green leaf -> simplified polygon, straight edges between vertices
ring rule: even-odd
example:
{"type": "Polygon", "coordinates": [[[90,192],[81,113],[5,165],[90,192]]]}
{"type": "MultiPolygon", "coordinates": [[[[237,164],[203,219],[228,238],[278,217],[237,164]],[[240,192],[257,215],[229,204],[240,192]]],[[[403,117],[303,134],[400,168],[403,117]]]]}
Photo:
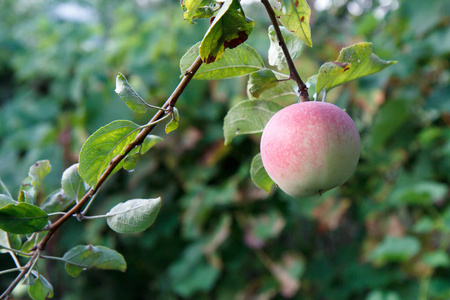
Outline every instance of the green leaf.
{"type": "Polygon", "coordinates": [[[430,181],[421,181],[413,183],[409,181],[407,185],[404,185],[394,189],[387,201],[396,205],[403,205],[408,204],[428,206],[432,205],[437,202],[442,201],[448,193],[449,189],[448,185],[443,183],[436,182],[430,181]]]}
{"type": "Polygon", "coordinates": [[[168,270],[168,275],[170,279],[171,288],[178,294],[184,298],[189,298],[196,292],[205,292],[210,291],[218,279],[221,271],[216,267],[208,263],[205,258],[203,249],[204,245],[199,243],[189,245],[181,254],[180,258],[171,265],[168,270]]]}
{"type": "Polygon", "coordinates": [[[28,293],[30,297],[34,300],[44,300],[49,298],[53,298],[53,288],[49,281],[44,277],[40,274],[39,274],[34,282],[34,284],[29,286],[28,289],[28,293]]]}
{"type": "Polygon", "coordinates": [[[66,169],[63,173],[61,181],[61,185],[64,192],[69,198],[75,199],[78,201],[83,197],[86,192],[85,184],[78,172],[78,168],[79,164],[74,164],[66,169]]]}
{"type": "Polygon", "coordinates": [[[298,88],[294,81],[290,80],[286,80],[289,76],[279,73],[273,71],[268,69],[264,69],[250,74],[249,79],[247,86],[247,93],[251,99],[263,99],[268,100],[283,96],[290,95],[297,95],[294,89],[298,88]]]}
{"type": "Polygon", "coordinates": [[[316,74],[317,75],[310,76],[305,83],[308,89],[309,95],[313,95],[314,100],[318,100],[316,99],[317,95],[316,90],[317,79],[318,75],[316,74]]]}
{"type": "Polygon", "coordinates": [[[118,73],[116,80],[116,86],[115,91],[125,103],[129,108],[138,113],[143,113],[147,111],[149,107],[145,101],[139,96],[129,84],[125,77],[122,73],[118,73]]]}
{"type": "Polygon", "coordinates": [[[40,186],[44,178],[49,174],[51,170],[51,166],[49,161],[47,160],[40,160],[42,161],[38,161],[30,167],[28,175],[32,178],[33,184],[35,185],[36,189],[37,190],[40,186]]]}
{"type": "Polygon", "coordinates": [[[19,193],[19,197],[18,202],[26,202],[31,204],[35,204],[36,196],[40,186],[44,178],[49,174],[51,170],[51,166],[49,160],[42,160],[38,161],[30,167],[27,178],[22,182],[19,193]]]}
{"type": "Polygon", "coordinates": [[[27,253],[31,253],[33,248],[47,235],[48,231],[41,231],[37,233],[29,236],[27,240],[24,242],[22,246],[18,248],[22,252],[27,253]]]}
{"type": "Polygon", "coordinates": [[[410,120],[411,116],[409,109],[410,102],[407,100],[401,100],[399,101],[388,101],[381,107],[376,116],[372,126],[371,143],[371,147],[374,149],[380,149],[391,139],[395,137],[396,132],[398,132],[401,127],[410,120]]]}
{"type": "MultiPolygon", "coordinates": [[[[218,57],[214,63],[208,64],[202,64],[201,66],[192,79],[209,80],[222,79],[243,76],[264,68],[264,64],[262,59],[255,49],[245,43],[244,43],[237,47],[232,49],[226,49],[222,55],[218,57]]],[[[199,55],[199,47],[200,43],[195,44],[197,45],[192,46],[182,58],[180,62],[180,70],[183,75],[199,55]]]]}
{"type": "Polygon", "coordinates": [[[183,15],[185,20],[194,25],[193,19],[200,18],[208,18],[212,16],[221,6],[214,0],[181,0],[181,7],[183,11],[183,15]]]}
{"type": "Polygon", "coordinates": [[[149,150],[155,145],[159,142],[163,140],[164,139],[160,137],[155,135],[148,135],[144,140],[144,141],[141,146],[142,147],[137,147],[132,150],[125,158],[123,162],[123,168],[128,171],[133,170],[135,166],[140,157],[149,150]]]}
{"type": "MultiPolygon", "coordinates": [[[[146,153],[148,151],[154,146],[161,141],[164,139],[156,135],[148,135],[144,140],[144,141],[139,152],[142,154],[146,153]]],[[[133,151],[139,151],[134,149],[130,152],[133,153],[133,151]]]]}
{"type": "Polygon", "coordinates": [[[440,250],[437,250],[432,252],[426,253],[423,256],[423,261],[428,265],[436,268],[439,267],[446,267],[450,266],[450,258],[448,254],[444,251],[440,250]]]}
{"type": "Polygon", "coordinates": [[[7,195],[3,194],[0,194],[0,207],[2,207],[8,204],[13,204],[14,202],[14,200],[7,195]]]}
{"type": "MultiPolygon", "coordinates": [[[[111,160],[116,156],[123,153],[127,145],[135,139],[138,133],[139,126],[131,121],[123,120],[117,120],[102,127],[89,137],[82,147],[79,157],[79,165],[78,169],[80,175],[89,186],[95,187],[99,179],[108,166],[111,160]]],[[[122,165],[118,165],[114,171],[115,173],[122,165]]]]}
{"type": "Polygon", "coordinates": [[[132,233],[144,231],[153,224],[158,214],[161,207],[161,198],[156,198],[152,199],[137,199],[129,200],[123,203],[120,203],[112,208],[107,215],[107,223],[110,228],[119,233],[132,233]]]}
{"type": "Polygon", "coordinates": [[[255,98],[259,98],[262,93],[267,90],[277,85],[278,85],[278,79],[275,75],[273,71],[268,69],[263,69],[250,74],[247,86],[247,90],[249,95],[255,98]]]}
{"type": "MultiPolygon", "coordinates": [[[[268,58],[270,66],[276,66],[280,70],[287,68],[287,64],[285,56],[279,44],[273,25],[271,25],[268,30],[270,42],[270,47],[268,53],[268,58]]],[[[304,43],[300,40],[291,32],[282,26],[280,26],[281,33],[283,37],[291,57],[294,60],[302,55],[303,47],[304,43]]]]}
{"type": "Polygon", "coordinates": [[[0,194],[3,194],[9,196],[9,198],[13,199],[13,198],[11,194],[6,186],[0,178],[0,194]]]}
{"type": "Polygon", "coordinates": [[[9,233],[22,234],[26,234],[35,232],[40,230],[47,225],[48,221],[48,216],[43,210],[36,206],[23,202],[16,205],[12,204],[9,204],[0,208],[0,229],[1,229],[9,233]]]}
{"type": "Polygon", "coordinates": [[[62,189],[60,189],[52,193],[40,204],[40,208],[49,214],[51,213],[64,211],[65,210],[74,203],[75,203],[75,199],[67,196],[62,189]]]}
{"type": "Polygon", "coordinates": [[[349,81],[378,72],[391,65],[396,63],[396,61],[386,61],[382,60],[372,53],[372,43],[362,42],[342,49],[336,62],[327,62],[320,67],[317,79],[316,90],[317,95],[323,89],[327,91],[334,87],[349,81]]]}
{"type": "Polygon", "coordinates": [[[139,153],[133,153],[128,155],[127,155],[124,160],[123,167],[125,170],[130,171],[134,169],[137,162],[141,156],[141,154],[139,153]]]}
{"type": "Polygon", "coordinates": [[[273,181],[269,176],[266,171],[263,165],[260,152],[256,155],[255,155],[252,161],[251,166],[250,172],[251,178],[255,185],[262,189],[266,190],[269,193],[274,182],[273,181]]]}
{"type": "Polygon", "coordinates": [[[165,130],[166,134],[167,134],[177,129],[179,125],[179,113],[177,109],[178,108],[173,107],[172,118],[170,122],[166,125],[165,130]]]}
{"type": "Polygon", "coordinates": [[[213,63],[223,53],[226,48],[232,49],[245,42],[253,29],[254,21],[246,17],[238,0],[226,0],[218,12],[203,39],[199,48],[202,60],[206,63],[213,63]]]}
{"type": "Polygon", "coordinates": [[[286,29],[293,33],[308,46],[311,47],[313,46],[312,42],[310,24],[309,26],[311,10],[306,0],[283,0],[284,3],[280,11],[276,7],[274,10],[277,16],[286,29]]]}
{"type": "Polygon", "coordinates": [[[369,293],[365,299],[366,300],[401,300],[401,299],[396,292],[391,292],[393,291],[387,292],[386,292],[379,290],[374,290],[369,293]]]}
{"type": "Polygon", "coordinates": [[[2,246],[13,249],[20,249],[21,247],[22,241],[20,237],[20,236],[21,235],[8,233],[0,229],[0,253],[4,253],[8,252],[6,250],[2,250],[2,246]]]}
{"type": "Polygon", "coordinates": [[[228,111],[224,121],[224,128],[225,144],[229,144],[234,137],[238,135],[261,133],[263,130],[266,124],[274,114],[282,108],[282,106],[272,101],[258,100],[248,100],[239,103],[228,111]]]}
{"type": "Polygon", "coordinates": [[[124,272],[126,269],[126,263],[122,255],[116,251],[103,246],[79,245],[66,252],[62,258],[66,263],[65,268],[68,274],[73,277],[76,277],[85,269],[118,270],[124,272]]]}
{"type": "Polygon", "coordinates": [[[281,213],[275,210],[269,210],[268,213],[265,213],[258,216],[253,216],[250,218],[250,226],[252,234],[257,238],[264,241],[271,238],[275,238],[278,236],[285,226],[286,221],[281,213]]]}
{"type": "Polygon", "coordinates": [[[420,243],[417,238],[410,236],[407,236],[399,238],[387,237],[374,249],[369,258],[373,261],[382,264],[389,262],[399,262],[408,261],[418,253],[420,249],[420,243]]]}

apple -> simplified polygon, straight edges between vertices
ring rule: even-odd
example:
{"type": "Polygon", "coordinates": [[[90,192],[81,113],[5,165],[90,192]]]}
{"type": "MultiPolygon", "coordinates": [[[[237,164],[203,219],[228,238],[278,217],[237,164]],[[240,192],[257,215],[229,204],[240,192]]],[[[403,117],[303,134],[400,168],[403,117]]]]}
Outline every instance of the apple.
{"type": "Polygon", "coordinates": [[[276,113],[265,126],[261,139],[261,156],[264,167],[268,174],[278,187],[286,193],[296,198],[306,197],[322,193],[343,184],[350,178],[356,167],[360,156],[360,137],[357,127],[349,115],[336,105],[327,102],[307,101],[285,107],[276,113]]]}

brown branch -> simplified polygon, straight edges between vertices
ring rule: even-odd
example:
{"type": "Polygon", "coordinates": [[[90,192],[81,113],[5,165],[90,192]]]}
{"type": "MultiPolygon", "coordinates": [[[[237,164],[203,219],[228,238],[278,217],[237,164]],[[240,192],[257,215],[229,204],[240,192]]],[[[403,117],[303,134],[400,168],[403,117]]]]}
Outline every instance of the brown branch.
{"type": "Polygon", "coordinates": [[[296,82],[298,86],[299,98],[300,102],[309,101],[308,89],[306,85],[301,78],[296,69],[293,61],[283,37],[274,11],[268,0],[260,0],[265,7],[275,31],[279,44],[284,54],[289,70],[291,78],[296,82]]]}
{"type": "MultiPolygon", "coordinates": [[[[125,158],[128,153],[136,147],[142,144],[147,136],[149,135],[156,125],[152,123],[159,120],[164,116],[166,112],[160,109],[153,117],[148,124],[152,124],[141,130],[133,142],[130,143],[126,148],[124,153],[112,159],[109,165],[100,178],[95,187],[90,189],[78,203],[58,220],[51,224],[47,234],[35,248],[33,254],[28,262],[23,268],[19,274],[0,297],[0,299],[6,299],[17,285],[26,275],[34,264],[34,261],[40,258],[41,253],[46,247],[49,241],[56,231],[73,215],[81,212],[83,208],[96,193],[104,183],[117,165],[125,158]]],[[[185,73],[182,79],[169,98],[167,99],[162,108],[167,110],[174,107],[178,99],[203,62],[199,55],[197,58],[185,73]]]]}

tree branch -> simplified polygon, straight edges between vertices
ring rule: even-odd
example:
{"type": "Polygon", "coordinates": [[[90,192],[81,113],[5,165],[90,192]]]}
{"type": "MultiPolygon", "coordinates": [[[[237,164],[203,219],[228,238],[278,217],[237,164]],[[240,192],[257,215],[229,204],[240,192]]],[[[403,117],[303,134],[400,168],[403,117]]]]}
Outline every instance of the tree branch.
{"type": "Polygon", "coordinates": [[[308,88],[301,78],[296,69],[285,42],[283,37],[274,11],[268,0],[261,0],[261,1],[265,8],[268,14],[275,31],[280,46],[284,54],[289,70],[291,78],[296,82],[298,86],[299,98],[300,102],[310,101],[309,100],[308,88]]]}
{"type": "Polygon", "coordinates": [[[146,137],[149,135],[156,125],[155,122],[163,118],[167,110],[169,110],[174,107],[180,96],[203,62],[199,55],[197,58],[185,73],[181,81],[167,100],[162,107],[165,110],[159,110],[139,133],[133,142],[130,143],[126,148],[124,153],[113,158],[110,163],[108,168],[104,172],[97,183],[95,187],[90,189],[79,202],[55,222],[51,224],[47,234],[35,248],[33,254],[27,264],[22,268],[20,273],[0,297],[0,299],[5,299],[29,271],[35,263],[36,260],[41,256],[41,252],[45,249],[49,241],[56,231],[73,215],[81,212],[83,208],[96,193],[105,182],[116,166],[125,158],[128,153],[136,147],[142,144],[146,137]]]}

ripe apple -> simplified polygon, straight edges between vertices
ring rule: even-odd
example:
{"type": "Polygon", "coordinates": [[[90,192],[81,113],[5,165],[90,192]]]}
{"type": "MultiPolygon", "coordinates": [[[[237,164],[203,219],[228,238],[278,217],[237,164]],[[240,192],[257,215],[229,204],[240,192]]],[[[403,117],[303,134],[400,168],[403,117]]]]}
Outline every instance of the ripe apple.
{"type": "Polygon", "coordinates": [[[261,140],[261,157],[265,169],[274,182],[286,193],[297,198],[310,196],[323,193],[346,182],[355,170],[360,154],[360,138],[358,130],[354,122],[346,112],[337,106],[328,102],[308,101],[288,106],[279,111],[272,117],[264,128],[261,140]]]}

